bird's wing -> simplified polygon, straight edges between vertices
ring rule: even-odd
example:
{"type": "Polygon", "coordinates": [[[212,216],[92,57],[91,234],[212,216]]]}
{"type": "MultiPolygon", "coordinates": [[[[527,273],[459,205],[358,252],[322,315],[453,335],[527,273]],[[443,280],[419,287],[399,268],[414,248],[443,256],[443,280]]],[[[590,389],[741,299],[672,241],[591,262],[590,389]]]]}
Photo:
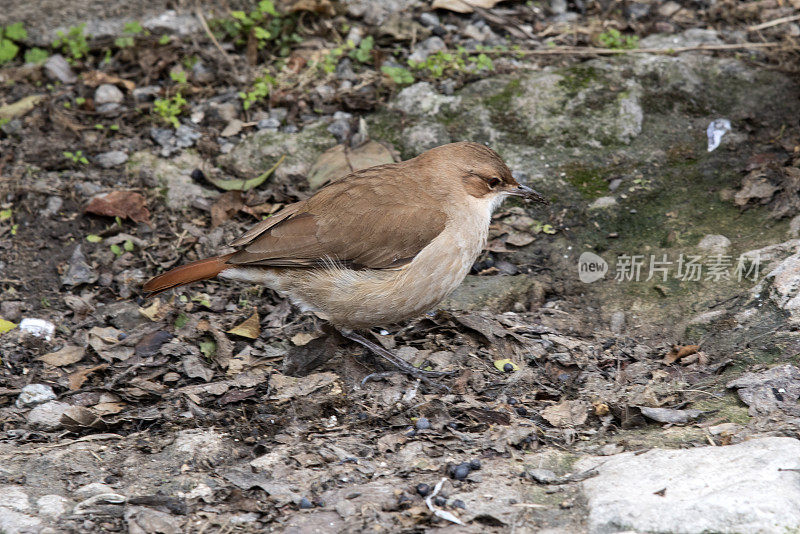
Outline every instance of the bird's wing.
{"type": "Polygon", "coordinates": [[[272,218],[265,220],[233,243],[242,248],[228,260],[228,264],[285,267],[304,267],[329,264],[336,264],[353,268],[368,268],[375,269],[399,267],[409,262],[444,229],[447,217],[423,189],[410,186],[407,180],[399,180],[387,169],[373,168],[353,174],[324,188],[308,200],[287,207],[272,218]]]}

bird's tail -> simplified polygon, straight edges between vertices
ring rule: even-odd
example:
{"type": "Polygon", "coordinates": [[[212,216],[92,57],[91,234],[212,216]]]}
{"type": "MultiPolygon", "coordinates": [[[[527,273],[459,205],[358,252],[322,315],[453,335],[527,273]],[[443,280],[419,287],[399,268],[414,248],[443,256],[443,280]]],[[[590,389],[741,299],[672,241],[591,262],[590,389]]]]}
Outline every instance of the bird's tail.
{"type": "Polygon", "coordinates": [[[222,271],[232,266],[225,262],[232,257],[234,253],[224,255],[217,256],[196,261],[177,267],[153,278],[146,282],[143,287],[144,291],[152,295],[180,286],[198,281],[209,279],[215,277],[222,271]]]}

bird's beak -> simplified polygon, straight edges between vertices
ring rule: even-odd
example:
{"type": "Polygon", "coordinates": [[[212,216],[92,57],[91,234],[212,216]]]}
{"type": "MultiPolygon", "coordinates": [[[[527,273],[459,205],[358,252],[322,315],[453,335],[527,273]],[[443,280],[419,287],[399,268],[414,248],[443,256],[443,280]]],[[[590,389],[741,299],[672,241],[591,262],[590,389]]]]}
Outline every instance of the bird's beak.
{"type": "Polygon", "coordinates": [[[535,201],[544,204],[549,204],[545,197],[536,191],[531,188],[524,185],[520,185],[515,188],[508,191],[509,196],[510,195],[522,197],[526,199],[535,201]]]}

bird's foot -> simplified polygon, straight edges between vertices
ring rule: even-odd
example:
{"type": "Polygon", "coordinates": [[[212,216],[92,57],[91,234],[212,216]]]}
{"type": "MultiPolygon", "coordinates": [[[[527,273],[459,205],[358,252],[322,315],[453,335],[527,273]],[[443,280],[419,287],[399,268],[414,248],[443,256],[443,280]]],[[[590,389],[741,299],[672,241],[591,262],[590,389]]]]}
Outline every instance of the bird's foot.
{"type": "Polygon", "coordinates": [[[438,389],[443,389],[449,391],[448,387],[432,379],[455,374],[455,371],[430,371],[419,369],[415,367],[385,348],[369,340],[357,333],[351,330],[341,329],[339,331],[344,337],[361,345],[390,364],[396,370],[386,373],[374,373],[369,375],[362,380],[362,384],[374,379],[379,379],[397,372],[403,373],[419,380],[426,384],[438,389]]]}

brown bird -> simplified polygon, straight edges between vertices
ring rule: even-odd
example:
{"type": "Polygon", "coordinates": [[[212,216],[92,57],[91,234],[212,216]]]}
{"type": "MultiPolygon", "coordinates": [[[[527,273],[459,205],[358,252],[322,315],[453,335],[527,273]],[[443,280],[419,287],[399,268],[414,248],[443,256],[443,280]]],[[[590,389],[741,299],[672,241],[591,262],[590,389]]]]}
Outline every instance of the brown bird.
{"type": "Polygon", "coordinates": [[[304,311],[311,311],[336,327],[345,337],[362,344],[408,374],[421,378],[429,376],[354,331],[399,322],[429,311],[461,283],[485,245],[492,212],[507,196],[518,196],[544,203],[546,199],[530,188],[519,184],[496,152],[478,143],[460,142],[440,146],[407,161],[358,170],[325,187],[308,199],[292,204],[260,223],[230,244],[239,251],[186,264],[149,280],[143,290],[156,293],[193,282],[215,277],[264,285],[287,297],[304,311]]]}

